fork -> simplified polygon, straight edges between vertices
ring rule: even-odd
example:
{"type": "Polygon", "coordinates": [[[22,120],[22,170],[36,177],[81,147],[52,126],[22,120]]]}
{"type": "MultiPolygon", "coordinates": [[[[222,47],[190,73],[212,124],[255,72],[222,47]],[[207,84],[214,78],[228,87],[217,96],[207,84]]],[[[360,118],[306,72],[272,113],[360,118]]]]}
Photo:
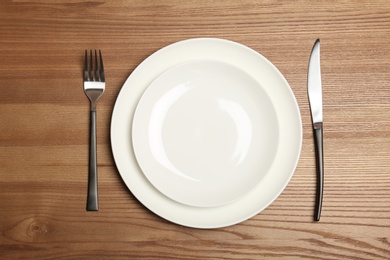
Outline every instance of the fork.
{"type": "Polygon", "coordinates": [[[94,62],[93,61],[92,49],[90,52],[90,62],[88,67],[88,52],[89,51],[85,50],[84,77],[84,91],[86,95],[90,101],[90,133],[89,162],[88,185],[87,207],[87,211],[98,211],[98,200],[97,157],[96,130],[96,104],[98,100],[102,95],[105,89],[105,78],[103,62],[101,51],[99,50],[100,65],[98,67],[98,59],[97,52],[95,49],[94,62]]]}

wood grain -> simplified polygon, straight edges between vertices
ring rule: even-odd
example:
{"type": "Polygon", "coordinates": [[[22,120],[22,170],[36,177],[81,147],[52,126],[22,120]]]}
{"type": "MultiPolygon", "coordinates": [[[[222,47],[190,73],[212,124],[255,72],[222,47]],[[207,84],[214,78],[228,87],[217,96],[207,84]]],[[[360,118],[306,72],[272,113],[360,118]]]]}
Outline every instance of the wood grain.
{"type": "Polygon", "coordinates": [[[390,259],[390,18],[390,4],[387,0],[305,1],[198,1],[96,1],[2,0],[0,6],[0,259],[286,259],[390,259]],[[219,37],[243,43],[264,55],[284,74],[296,96],[301,112],[304,132],[301,158],[292,180],[278,199],[263,212],[238,225],[215,230],[198,230],[172,224],[151,213],[136,200],[123,183],[112,158],[109,138],[111,114],[117,96],[123,83],[140,62],[155,51],[171,43],[193,37],[219,37]],[[85,212],[87,184],[89,105],[82,88],[82,71],[83,49],[102,48],[105,61],[107,89],[98,106],[98,143],[100,212],[85,212]],[[321,55],[324,104],[324,118],[325,186],[322,219],[317,223],[313,222],[315,183],[315,166],[310,114],[306,92],[307,64],[311,48],[316,38],[321,38],[321,55]]]}

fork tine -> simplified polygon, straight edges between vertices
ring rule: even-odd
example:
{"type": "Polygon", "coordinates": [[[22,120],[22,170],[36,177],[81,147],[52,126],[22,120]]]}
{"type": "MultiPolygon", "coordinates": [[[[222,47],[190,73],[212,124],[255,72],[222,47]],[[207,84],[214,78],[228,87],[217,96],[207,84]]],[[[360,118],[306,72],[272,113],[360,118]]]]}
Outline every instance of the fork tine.
{"type": "Polygon", "coordinates": [[[85,55],[84,70],[84,81],[88,81],[89,74],[88,69],[88,53],[86,49],[85,51],[85,55]]]}
{"type": "Polygon", "coordinates": [[[95,48],[95,65],[94,70],[95,80],[98,81],[100,80],[99,71],[98,65],[98,61],[97,52],[95,48]]]}
{"type": "Polygon", "coordinates": [[[100,80],[103,82],[105,82],[105,75],[103,61],[102,55],[100,50],[99,49],[100,63],[100,80]]]}
{"type": "Polygon", "coordinates": [[[89,70],[90,74],[90,81],[95,81],[93,66],[93,59],[92,50],[90,50],[90,66],[89,70]]]}

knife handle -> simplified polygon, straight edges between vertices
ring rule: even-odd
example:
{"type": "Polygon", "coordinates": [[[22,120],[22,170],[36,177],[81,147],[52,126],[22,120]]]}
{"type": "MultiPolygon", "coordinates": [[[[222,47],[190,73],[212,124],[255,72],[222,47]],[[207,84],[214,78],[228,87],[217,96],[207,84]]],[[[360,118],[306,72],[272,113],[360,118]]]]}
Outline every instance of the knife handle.
{"type": "Polygon", "coordinates": [[[316,199],[315,212],[315,221],[319,221],[320,220],[322,204],[323,193],[324,179],[324,170],[323,147],[323,130],[322,123],[318,123],[314,124],[314,139],[315,145],[316,161],[317,183],[316,199]]]}

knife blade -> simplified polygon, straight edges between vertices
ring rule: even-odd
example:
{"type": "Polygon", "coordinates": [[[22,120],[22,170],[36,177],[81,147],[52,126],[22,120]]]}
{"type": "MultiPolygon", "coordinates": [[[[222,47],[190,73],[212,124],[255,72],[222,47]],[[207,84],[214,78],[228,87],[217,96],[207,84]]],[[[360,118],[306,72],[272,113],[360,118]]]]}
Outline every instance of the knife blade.
{"type": "Polygon", "coordinates": [[[316,199],[314,220],[319,222],[321,214],[323,193],[324,179],[324,170],[323,147],[323,125],[322,102],[322,87],[321,80],[320,57],[320,41],[318,38],[315,42],[310,56],[308,70],[308,94],[310,106],[313,128],[314,142],[315,146],[316,162],[317,183],[316,188],[316,199]]]}

